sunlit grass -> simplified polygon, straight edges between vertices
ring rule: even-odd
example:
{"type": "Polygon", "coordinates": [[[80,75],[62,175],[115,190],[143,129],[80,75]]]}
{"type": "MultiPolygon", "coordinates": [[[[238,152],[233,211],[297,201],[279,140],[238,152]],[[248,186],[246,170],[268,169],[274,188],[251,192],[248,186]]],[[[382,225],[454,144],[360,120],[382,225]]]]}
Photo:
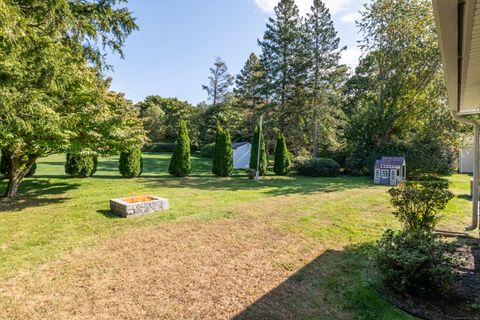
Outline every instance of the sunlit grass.
{"type": "MultiPolygon", "coordinates": [[[[249,180],[242,171],[236,172],[234,178],[218,178],[211,175],[211,160],[193,156],[193,170],[190,178],[172,178],[167,173],[169,154],[144,154],[144,172],[141,178],[123,179],[117,173],[117,158],[100,159],[98,170],[92,179],[70,179],[64,176],[64,155],[56,155],[39,161],[36,176],[24,183],[20,191],[23,195],[17,204],[2,203],[0,209],[0,277],[7,279],[20,270],[32,269],[76,249],[91,246],[128,230],[192,219],[202,221],[206,223],[220,219],[268,219],[274,216],[268,223],[279,230],[295,233],[319,242],[326,248],[343,252],[337,259],[345,259],[332,266],[345,263],[349,269],[342,273],[335,272],[335,276],[323,286],[339,299],[339,307],[356,311],[360,318],[402,319],[406,317],[385,303],[365,282],[363,271],[367,264],[366,251],[386,228],[398,228],[399,224],[392,215],[386,187],[373,185],[369,177],[310,178],[293,176],[283,177],[267,176],[259,184],[249,180]],[[109,198],[148,194],[169,198],[171,208],[168,212],[127,219],[117,218],[109,213],[109,198]],[[357,250],[358,245],[367,249],[357,250]],[[344,286],[343,290],[338,291],[339,286],[344,286]]],[[[447,208],[439,228],[444,230],[461,231],[469,222],[471,201],[467,198],[469,177],[465,175],[455,175],[450,178],[452,190],[456,195],[447,208]]],[[[5,187],[4,180],[0,186],[5,187]]]]}

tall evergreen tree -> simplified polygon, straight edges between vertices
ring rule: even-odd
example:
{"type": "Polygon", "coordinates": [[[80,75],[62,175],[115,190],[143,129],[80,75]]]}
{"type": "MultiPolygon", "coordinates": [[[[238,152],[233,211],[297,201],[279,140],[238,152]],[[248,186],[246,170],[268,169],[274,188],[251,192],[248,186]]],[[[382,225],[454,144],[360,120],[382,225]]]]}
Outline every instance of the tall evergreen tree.
{"type": "Polygon", "coordinates": [[[279,134],[277,140],[275,151],[274,168],[274,172],[278,175],[287,175],[290,170],[291,164],[291,157],[286,144],[285,138],[283,134],[279,134]]]}
{"type": "Polygon", "coordinates": [[[263,132],[258,124],[255,130],[254,135],[252,139],[252,144],[250,161],[249,165],[250,169],[256,170],[257,168],[258,151],[259,147],[259,141],[260,143],[260,154],[259,169],[260,175],[264,175],[267,173],[267,169],[268,163],[263,132]]]}
{"type": "Polygon", "coordinates": [[[188,176],[191,170],[190,147],[190,140],[188,135],[188,131],[186,123],[183,119],[180,124],[177,142],[176,148],[172,156],[171,161],[169,167],[169,173],[174,176],[179,177],[183,177],[188,176]]]}
{"type": "Polygon", "coordinates": [[[221,126],[217,126],[215,141],[215,147],[213,160],[213,164],[212,173],[216,175],[219,175],[221,171],[221,161],[223,148],[222,143],[223,145],[223,139],[224,131],[222,127],[221,126]]]}
{"type": "Polygon", "coordinates": [[[231,177],[233,173],[233,156],[231,139],[230,132],[227,128],[223,133],[221,139],[221,145],[222,149],[220,151],[220,156],[219,160],[220,162],[218,175],[222,177],[231,177]]]}
{"type": "Polygon", "coordinates": [[[251,53],[243,68],[237,76],[236,79],[236,87],[234,91],[239,100],[239,104],[250,111],[251,113],[255,112],[260,105],[264,95],[262,91],[264,87],[262,83],[265,71],[260,60],[255,53],[251,53]]]}
{"type": "Polygon", "coordinates": [[[227,97],[231,92],[231,88],[234,82],[234,78],[228,71],[228,69],[224,61],[219,57],[217,57],[212,68],[210,68],[211,75],[209,77],[209,84],[202,86],[203,90],[207,91],[208,97],[211,102],[213,106],[224,102],[227,97]]]}
{"type": "Polygon", "coordinates": [[[299,148],[303,147],[305,138],[302,130],[298,129],[304,125],[305,120],[304,97],[304,89],[306,78],[306,59],[304,49],[304,43],[302,35],[302,20],[294,0],[280,0],[275,10],[275,18],[269,18],[266,31],[259,43],[262,50],[262,60],[265,66],[269,83],[269,94],[275,103],[275,116],[278,128],[287,136],[289,141],[297,141],[295,148],[300,152],[299,148]]]}
{"type": "Polygon", "coordinates": [[[308,79],[307,84],[309,100],[309,106],[312,112],[312,147],[313,157],[317,157],[318,151],[318,140],[319,132],[318,127],[319,123],[325,127],[332,126],[331,122],[335,120],[335,110],[328,107],[332,105],[329,95],[338,94],[340,81],[339,76],[347,69],[339,65],[341,53],[345,48],[339,48],[340,40],[334,27],[329,10],[322,0],[314,0],[309,14],[308,12],[305,22],[305,51],[308,61],[308,79]]]}

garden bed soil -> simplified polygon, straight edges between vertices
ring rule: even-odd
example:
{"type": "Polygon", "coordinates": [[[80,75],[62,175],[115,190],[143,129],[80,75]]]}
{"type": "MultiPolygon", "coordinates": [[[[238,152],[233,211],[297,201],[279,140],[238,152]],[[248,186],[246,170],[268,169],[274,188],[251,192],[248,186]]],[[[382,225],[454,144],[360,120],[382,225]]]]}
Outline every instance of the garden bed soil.
{"type": "Polygon", "coordinates": [[[382,289],[383,292],[396,307],[406,312],[422,319],[449,320],[480,320],[480,247],[477,239],[475,243],[466,244],[458,249],[458,253],[466,262],[464,266],[459,270],[460,274],[460,278],[450,293],[446,294],[437,293],[426,297],[419,297],[408,295],[403,295],[388,293],[386,289],[382,289]]]}

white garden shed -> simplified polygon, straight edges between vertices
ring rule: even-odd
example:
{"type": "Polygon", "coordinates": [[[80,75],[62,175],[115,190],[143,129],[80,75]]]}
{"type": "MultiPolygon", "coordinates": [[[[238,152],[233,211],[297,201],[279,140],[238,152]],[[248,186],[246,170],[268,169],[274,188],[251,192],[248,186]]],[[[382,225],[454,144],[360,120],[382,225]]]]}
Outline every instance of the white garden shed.
{"type": "Polygon", "coordinates": [[[248,142],[235,142],[237,143],[232,143],[233,159],[233,168],[236,169],[247,169],[249,166],[251,151],[251,144],[248,142]]]}

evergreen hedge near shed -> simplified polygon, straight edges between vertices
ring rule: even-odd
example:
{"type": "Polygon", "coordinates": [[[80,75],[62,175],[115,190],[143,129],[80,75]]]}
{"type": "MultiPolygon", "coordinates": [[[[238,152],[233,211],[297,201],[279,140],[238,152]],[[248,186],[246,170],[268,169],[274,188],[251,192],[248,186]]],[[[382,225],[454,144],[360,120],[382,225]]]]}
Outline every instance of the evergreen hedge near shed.
{"type": "Polygon", "coordinates": [[[142,156],[140,147],[135,149],[127,152],[123,152],[120,154],[119,165],[119,171],[122,176],[126,178],[131,178],[138,177],[142,174],[143,164],[142,156]]]}
{"type": "Polygon", "coordinates": [[[297,171],[299,175],[305,176],[318,177],[337,177],[340,173],[340,165],[335,161],[331,159],[325,158],[317,158],[315,159],[299,161],[295,166],[297,171]]]}
{"type": "Polygon", "coordinates": [[[283,134],[279,134],[275,150],[274,169],[275,174],[280,175],[287,175],[290,170],[291,164],[291,156],[287,148],[285,138],[283,134]]]}
{"type": "Polygon", "coordinates": [[[83,178],[90,177],[96,172],[97,168],[98,160],[97,155],[88,153],[67,153],[66,157],[65,172],[67,175],[73,178],[83,178]]]}
{"type": "Polygon", "coordinates": [[[191,170],[190,147],[190,141],[187,127],[186,122],[182,120],[180,124],[176,147],[171,159],[169,167],[169,173],[173,176],[179,177],[183,177],[188,176],[191,170]]]}
{"type": "Polygon", "coordinates": [[[253,170],[257,170],[257,164],[259,144],[260,139],[260,152],[259,171],[260,175],[265,175],[267,172],[268,161],[267,160],[266,149],[263,131],[258,124],[255,129],[254,135],[252,139],[252,143],[250,162],[249,167],[253,170]]]}
{"type": "Polygon", "coordinates": [[[233,173],[233,155],[231,139],[230,133],[228,129],[226,130],[219,128],[220,130],[217,129],[217,134],[214,161],[213,173],[218,176],[225,177],[231,177],[233,173]]]}

